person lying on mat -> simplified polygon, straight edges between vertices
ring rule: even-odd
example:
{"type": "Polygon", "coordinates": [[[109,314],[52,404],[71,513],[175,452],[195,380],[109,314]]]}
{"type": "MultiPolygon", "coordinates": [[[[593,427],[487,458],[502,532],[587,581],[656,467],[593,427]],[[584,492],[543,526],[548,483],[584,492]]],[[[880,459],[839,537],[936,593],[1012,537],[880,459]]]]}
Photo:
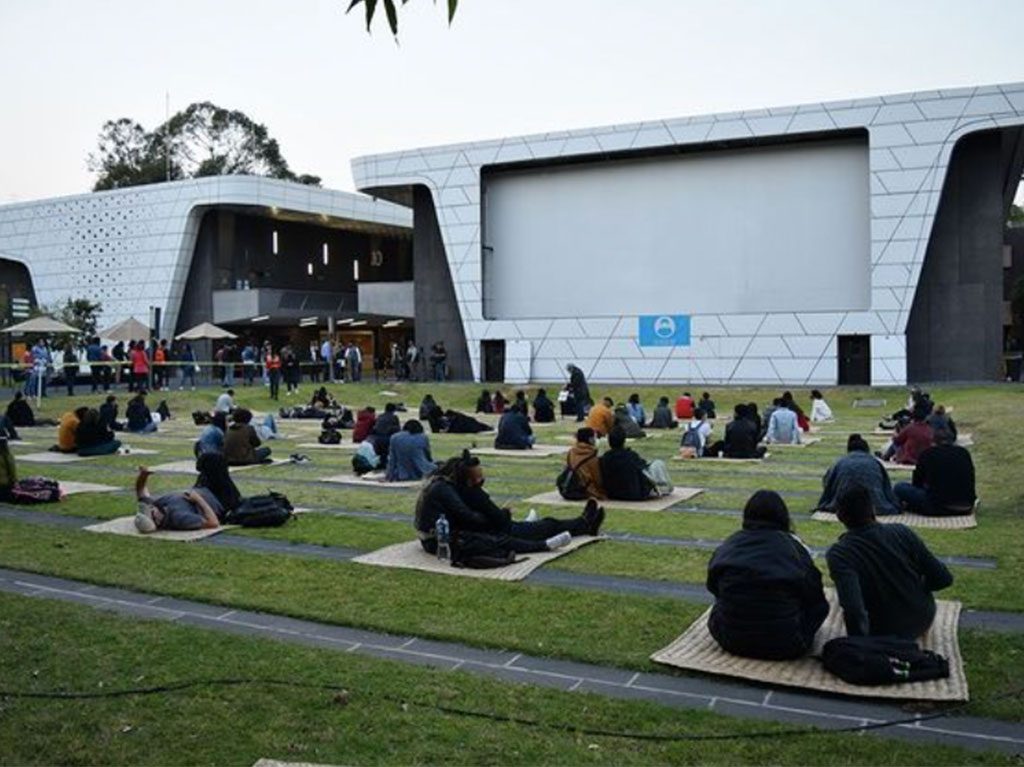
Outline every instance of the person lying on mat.
{"type": "Polygon", "coordinates": [[[785,404],[780,397],[773,401],[774,408],[771,414],[764,440],[767,444],[801,444],[801,432],[798,422],[797,413],[785,404]]]}
{"type": "Polygon", "coordinates": [[[126,409],[126,430],[135,433],[149,433],[156,432],[158,428],[146,403],[146,391],[140,391],[130,400],[126,409]]]}
{"type": "Polygon", "coordinates": [[[577,431],[575,444],[570,448],[566,456],[566,465],[576,476],[587,497],[602,500],[606,498],[602,478],[598,451],[596,445],[596,436],[593,430],[588,427],[583,427],[577,431]]]}
{"type": "Polygon", "coordinates": [[[432,431],[439,431],[454,434],[477,433],[494,430],[491,425],[477,420],[470,416],[455,410],[448,410],[442,414],[438,411],[440,416],[439,427],[435,429],[432,422],[432,431]]]}
{"type": "Polygon", "coordinates": [[[751,409],[752,405],[739,404],[735,406],[733,419],[725,426],[724,439],[716,442],[705,448],[704,457],[721,457],[739,459],[763,458],[765,453],[766,449],[758,444],[760,436],[758,427],[751,409]]]}
{"type": "Polygon", "coordinates": [[[899,482],[895,487],[895,494],[907,511],[928,516],[957,516],[971,514],[976,500],[975,469],[970,451],[955,444],[955,436],[947,430],[940,430],[935,433],[935,445],[925,450],[919,457],[913,473],[912,482],[899,482]]]}
{"type": "Polygon", "coordinates": [[[669,398],[663,395],[659,400],[653,412],[651,420],[648,427],[654,429],[675,429],[678,425],[677,421],[674,419],[672,411],[669,405],[669,398]]]}
{"type": "Polygon", "coordinates": [[[386,468],[386,481],[416,481],[433,473],[437,468],[431,456],[430,443],[421,423],[415,419],[409,419],[401,430],[390,437],[386,468]]]}
{"type": "Polygon", "coordinates": [[[227,425],[226,416],[223,412],[217,412],[212,415],[210,423],[203,429],[194,445],[194,453],[196,457],[209,453],[223,454],[224,450],[226,433],[228,429],[227,425]]]}
{"type": "Polygon", "coordinates": [[[869,491],[859,485],[846,490],[837,500],[837,516],[848,530],[827,550],[826,559],[844,614],[847,631],[850,636],[896,636],[915,639],[925,633],[933,621],[936,609],[933,593],[953,584],[953,576],[945,565],[937,559],[913,530],[901,524],[877,522],[869,491]]]}
{"type": "Polygon", "coordinates": [[[102,422],[98,411],[93,408],[85,408],[75,432],[75,439],[77,446],[77,451],[80,456],[96,456],[109,455],[117,452],[121,446],[121,442],[116,439],[112,430],[102,422]]]}
{"type": "Polygon", "coordinates": [[[89,408],[81,407],[71,411],[67,412],[62,415],[57,432],[57,443],[50,448],[51,451],[65,453],[76,453],[78,448],[77,441],[77,431],[82,418],[89,408]]]}
{"type": "Polygon", "coordinates": [[[604,397],[601,402],[595,404],[591,409],[586,420],[586,425],[594,430],[598,437],[603,437],[609,434],[615,424],[615,417],[612,409],[614,404],[613,400],[608,397],[604,397]]]}
{"type": "Polygon", "coordinates": [[[708,566],[707,589],[716,597],[708,622],[710,633],[723,649],[735,655],[768,660],[785,660],[799,658],[811,650],[816,632],[829,614],[829,606],[823,590],[822,577],[806,547],[793,532],[788,510],[782,498],[775,492],[760,489],[749,498],[743,511],[742,529],[728,537],[715,551],[708,566]]]}
{"type": "Polygon", "coordinates": [[[225,433],[224,446],[224,456],[229,466],[242,466],[270,462],[271,451],[270,447],[264,447],[255,429],[251,424],[252,418],[252,412],[244,408],[237,408],[232,415],[232,422],[225,433]]]}
{"type": "Polygon", "coordinates": [[[860,486],[868,489],[876,515],[890,515],[901,513],[900,503],[895,493],[887,469],[871,454],[869,444],[858,434],[853,434],[848,438],[846,455],[836,460],[832,467],[828,469],[823,478],[823,491],[815,509],[835,513],[838,497],[851,487],[860,486]]]}
{"type": "Polygon", "coordinates": [[[477,400],[475,412],[480,413],[489,414],[494,412],[494,410],[490,392],[484,389],[477,400]]]}
{"type": "Polygon", "coordinates": [[[711,398],[709,392],[703,392],[700,400],[697,404],[697,408],[702,409],[709,419],[713,419],[717,418],[716,411],[716,404],[711,398]]]}
{"type": "Polygon", "coordinates": [[[535,439],[527,417],[524,413],[520,404],[514,403],[510,409],[501,416],[494,444],[495,449],[512,450],[519,450],[532,449],[535,439]]]}
{"type": "Polygon", "coordinates": [[[480,460],[466,452],[443,463],[418,496],[415,512],[415,525],[422,547],[430,554],[437,554],[436,524],[442,514],[449,524],[453,563],[465,562],[475,556],[512,560],[516,553],[531,553],[553,550],[569,544],[573,536],[598,534],[604,519],[604,510],[593,500],[588,502],[581,516],[568,520],[547,518],[530,521],[513,522],[510,509],[497,507],[483,489],[485,481],[480,460]]]}
{"type": "Polygon", "coordinates": [[[545,389],[542,388],[538,390],[533,402],[534,414],[534,421],[537,423],[551,423],[555,421],[555,409],[554,404],[547,395],[545,389]]]}
{"type": "Polygon", "coordinates": [[[824,399],[820,390],[814,389],[811,393],[812,404],[810,418],[810,422],[826,422],[834,420],[833,412],[824,399]]]}
{"type": "Polygon", "coordinates": [[[657,476],[667,478],[667,472],[662,461],[658,460],[649,462],[632,450],[625,447],[626,436],[623,430],[616,426],[611,431],[608,436],[609,449],[598,459],[602,481],[607,498],[626,501],[639,501],[658,496],[659,492],[657,476]]]}
{"type": "Polygon", "coordinates": [[[148,479],[152,472],[146,467],[140,465],[135,488],[138,501],[138,508],[135,518],[135,527],[140,533],[147,534],[162,530],[174,530],[187,531],[203,529],[214,529],[221,526],[225,511],[223,506],[212,491],[205,487],[195,487],[188,491],[165,494],[154,498],[148,490],[148,479]]]}

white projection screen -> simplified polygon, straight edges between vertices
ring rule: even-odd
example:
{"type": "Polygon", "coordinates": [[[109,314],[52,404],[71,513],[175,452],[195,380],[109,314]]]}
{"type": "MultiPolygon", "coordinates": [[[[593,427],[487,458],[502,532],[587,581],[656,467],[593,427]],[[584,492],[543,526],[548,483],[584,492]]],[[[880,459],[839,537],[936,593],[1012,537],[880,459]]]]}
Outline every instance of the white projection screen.
{"type": "Polygon", "coordinates": [[[868,150],[866,138],[691,153],[646,159],[609,161],[537,169],[484,171],[483,180],[483,309],[488,319],[568,318],[654,314],[726,314],[772,312],[865,310],[870,308],[870,227],[868,150]]]}

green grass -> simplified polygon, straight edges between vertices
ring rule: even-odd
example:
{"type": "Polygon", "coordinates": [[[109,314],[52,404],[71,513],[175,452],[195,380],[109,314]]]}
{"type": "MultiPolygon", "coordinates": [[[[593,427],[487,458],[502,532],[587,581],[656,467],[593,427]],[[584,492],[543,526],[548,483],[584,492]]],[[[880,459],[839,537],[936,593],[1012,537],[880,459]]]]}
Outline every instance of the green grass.
{"type": "MultiPolygon", "coordinates": [[[[703,607],[673,600],[437,577],[343,563],[124,539],[4,521],[0,526],[0,565],[224,604],[353,625],[632,668],[651,668],[647,656],[679,634],[703,607]]],[[[1024,500],[1024,447],[1016,437],[1024,389],[1015,385],[932,390],[937,401],[953,406],[960,431],[974,434],[981,497],[980,528],[972,531],[921,531],[935,552],[996,558],[996,571],[955,568],[956,584],[941,596],[962,599],[968,608],[1024,611],[1024,594],[1018,586],[1024,572],[1018,537],[1024,500]]],[[[843,450],[847,431],[870,432],[883,411],[853,410],[849,402],[869,391],[825,392],[839,419],[822,443],[801,450],[779,451],[764,465],[731,468],[719,464],[671,463],[676,484],[706,488],[706,493],[683,505],[696,511],[634,512],[608,511],[607,531],[720,540],[739,527],[739,518],[699,513],[701,509],[740,509],[751,491],[764,487],[782,492],[797,520],[798,532],[808,543],[823,546],[835,540],[842,528],[808,519],[823,472],[843,450]]],[[[298,505],[404,514],[409,523],[309,514],[282,528],[246,533],[274,539],[368,550],[410,538],[414,493],[315,484],[317,477],[348,471],[348,453],[307,450],[314,465],[280,467],[237,475],[243,493],[283,491],[298,505]]],[[[585,548],[548,566],[574,571],[702,584],[709,551],[611,541],[585,548]]],[[[1019,685],[1024,636],[998,636],[970,630],[961,637],[973,697],[980,701],[974,713],[1024,721],[1024,702],[985,699],[1019,685]]],[[[131,487],[136,459],[111,457],[65,466],[20,465],[20,472],[124,486],[123,494],[75,496],[43,510],[104,519],[133,512],[131,487]]],[[[551,489],[560,461],[486,460],[489,491],[520,515],[529,510],[523,498],[551,489]]],[[[443,406],[471,410],[479,387],[463,385],[398,385],[391,383],[335,387],[338,398],[354,405],[385,403],[378,391],[392,389],[414,410],[425,392],[432,391],[443,406]]],[[[179,426],[153,439],[128,438],[131,445],[159,448],[161,455],[147,458],[152,464],[191,456],[190,429],[179,426]]],[[[474,442],[488,444],[488,436],[434,435],[434,457],[444,457],[474,442]]],[[[181,416],[212,403],[214,392],[168,394],[172,410],[181,416]]],[[[730,389],[713,392],[723,413],[736,401],[766,401],[774,392],[730,389]]],[[[675,438],[665,436],[638,443],[644,456],[668,458],[675,452],[675,438]]],[[[239,402],[260,411],[273,408],[264,390],[237,388],[239,402]]],[[[574,423],[539,430],[540,442],[565,444],[555,438],[573,433],[574,423]]],[[[157,476],[152,481],[157,493],[189,485],[185,476],[157,476]]],[[[676,393],[664,388],[638,387],[645,404],[676,393]]],[[[303,438],[272,443],[275,453],[288,455],[303,438]]],[[[42,415],[57,416],[67,400],[46,400],[42,415]]],[[[898,408],[906,392],[889,389],[887,412],[898,408]]],[[[870,762],[868,747],[855,746],[844,757],[870,762]]],[[[59,633],[47,629],[37,641],[57,647],[59,633]]],[[[623,398],[635,389],[609,386],[612,397],[623,398]]],[[[562,516],[572,510],[552,506],[537,511],[562,516]]],[[[88,751],[87,761],[105,761],[101,751],[88,751]]],[[[827,757],[806,755],[807,761],[820,763],[827,757]]],[[[46,438],[33,435],[36,450],[46,438]]],[[[567,761],[566,753],[549,759],[567,761]]]]}

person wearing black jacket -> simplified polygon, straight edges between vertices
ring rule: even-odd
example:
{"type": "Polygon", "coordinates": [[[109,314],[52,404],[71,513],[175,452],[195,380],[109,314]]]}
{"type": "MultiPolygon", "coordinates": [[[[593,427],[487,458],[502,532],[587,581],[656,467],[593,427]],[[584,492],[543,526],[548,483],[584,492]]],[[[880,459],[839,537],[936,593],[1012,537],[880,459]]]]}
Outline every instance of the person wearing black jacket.
{"type": "Polygon", "coordinates": [[[477,401],[475,412],[489,414],[494,412],[493,404],[491,398],[491,393],[487,390],[483,390],[477,401]]]}
{"type": "Polygon", "coordinates": [[[157,426],[145,401],[146,391],[139,391],[129,402],[126,411],[126,430],[135,433],[148,433],[157,431],[157,426]]]}
{"type": "Polygon", "coordinates": [[[75,439],[78,455],[83,456],[96,456],[114,454],[121,446],[121,442],[115,438],[112,430],[102,422],[97,410],[90,408],[83,413],[75,432],[75,439]]]}
{"type": "Polygon", "coordinates": [[[749,405],[740,404],[735,407],[733,420],[726,425],[724,439],[713,444],[705,449],[704,455],[708,457],[722,457],[739,459],[762,458],[766,452],[765,448],[758,445],[760,434],[749,405]]]}
{"type": "Polygon", "coordinates": [[[663,395],[659,400],[653,412],[651,420],[647,427],[654,429],[677,429],[678,423],[675,419],[669,403],[669,398],[663,395]]]}
{"type": "Polygon", "coordinates": [[[554,404],[547,396],[545,389],[542,388],[538,390],[533,402],[534,412],[534,421],[537,423],[550,423],[555,421],[555,413],[554,404]]]}
{"type": "Polygon", "coordinates": [[[29,403],[24,397],[21,391],[14,392],[14,398],[7,407],[6,412],[7,417],[15,427],[50,426],[55,426],[59,423],[52,419],[36,419],[33,411],[29,403]]]}
{"type": "Polygon", "coordinates": [[[479,460],[465,450],[462,455],[445,462],[420,493],[415,509],[415,525],[422,547],[430,554],[437,554],[436,524],[440,516],[444,515],[450,527],[453,561],[463,561],[474,556],[484,555],[498,559],[505,558],[511,561],[515,554],[548,551],[567,545],[573,536],[598,535],[605,514],[595,501],[589,502],[582,515],[570,520],[547,518],[531,521],[513,522],[510,509],[498,507],[483,489],[484,475],[479,460]]]}
{"type": "Polygon", "coordinates": [[[120,431],[124,429],[124,425],[117,420],[118,412],[118,407],[116,403],[116,397],[113,395],[108,395],[104,403],[100,405],[99,412],[100,422],[107,428],[113,431],[120,431]]]}
{"type": "Polygon", "coordinates": [[[975,468],[969,451],[955,444],[955,436],[945,429],[935,432],[935,445],[921,453],[914,468],[912,483],[900,482],[894,488],[894,492],[908,511],[928,516],[957,516],[971,514],[976,500],[975,468]]]}
{"type": "Polygon", "coordinates": [[[782,660],[800,658],[812,648],[815,635],[829,613],[829,606],[823,590],[821,574],[815,566],[806,546],[792,533],[789,512],[782,498],[776,492],[761,490],[751,496],[743,511],[743,529],[731,535],[714,553],[708,566],[707,589],[716,597],[708,623],[710,633],[724,650],[736,655],[767,660],[782,660]]]}
{"type": "Polygon", "coordinates": [[[576,405],[576,410],[577,422],[582,422],[586,416],[587,409],[591,403],[589,388],[584,373],[580,368],[573,364],[568,364],[567,369],[569,377],[568,389],[576,405]]]}
{"type": "Polygon", "coordinates": [[[640,455],[625,446],[625,432],[618,426],[614,426],[608,436],[609,449],[598,459],[602,480],[607,498],[617,500],[645,500],[651,497],[655,489],[653,482],[645,474],[648,464],[640,455]]]}
{"type": "Polygon", "coordinates": [[[827,550],[826,559],[844,614],[848,636],[894,636],[916,639],[926,632],[933,621],[936,609],[933,593],[952,585],[953,577],[947,567],[935,557],[913,530],[901,524],[882,524],[877,521],[868,490],[856,485],[843,493],[837,500],[837,516],[848,530],[827,550]]]}
{"type": "Polygon", "coordinates": [[[497,434],[494,445],[495,449],[514,450],[522,450],[531,449],[534,443],[534,436],[526,415],[522,414],[522,405],[514,404],[511,409],[502,416],[499,422],[497,434]]]}

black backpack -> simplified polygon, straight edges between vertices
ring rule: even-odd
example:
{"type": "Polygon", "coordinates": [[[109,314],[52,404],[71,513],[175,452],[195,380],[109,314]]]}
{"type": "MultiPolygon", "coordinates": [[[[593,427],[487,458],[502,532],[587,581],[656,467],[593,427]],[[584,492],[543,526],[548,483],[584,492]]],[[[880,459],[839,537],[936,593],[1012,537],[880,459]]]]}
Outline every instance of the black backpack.
{"type": "Polygon", "coordinates": [[[333,428],[325,428],[318,437],[319,444],[332,445],[340,444],[342,440],[342,436],[340,432],[333,428]]]}
{"type": "Polygon", "coordinates": [[[916,642],[896,637],[882,636],[838,637],[825,643],[822,654],[822,660],[826,669],[848,683],[856,685],[884,685],[947,678],[949,674],[949,663],[944,657],[934,652],[920,649],[916,642]]]}
{"type": "Polygon", "coordinates": [[[212,424],[212,419],[211,414],[205,411],[197,410],[192,413],[192,417],[194,424],[198,426],[212,424]]]}
{"type": "Polygon", "coordinates": [[[582,460],[575,468],[567,464],[556,480],[556,486],[560,495],[567,500],[587,500],[589,495],[585,487],[578,474],[578,469],[587,462],[597,457],[596,453],[582,460]]]}
{"type": "Polygon", "coordinates": [[[274,527],[281,526],[293,516],[293,506],[284,495],[272,491],[268,494],[253,496],[243,499],[237,508],[229,512],[225,517],[224,524],[239,525],[245,527],[274,527]]]}

